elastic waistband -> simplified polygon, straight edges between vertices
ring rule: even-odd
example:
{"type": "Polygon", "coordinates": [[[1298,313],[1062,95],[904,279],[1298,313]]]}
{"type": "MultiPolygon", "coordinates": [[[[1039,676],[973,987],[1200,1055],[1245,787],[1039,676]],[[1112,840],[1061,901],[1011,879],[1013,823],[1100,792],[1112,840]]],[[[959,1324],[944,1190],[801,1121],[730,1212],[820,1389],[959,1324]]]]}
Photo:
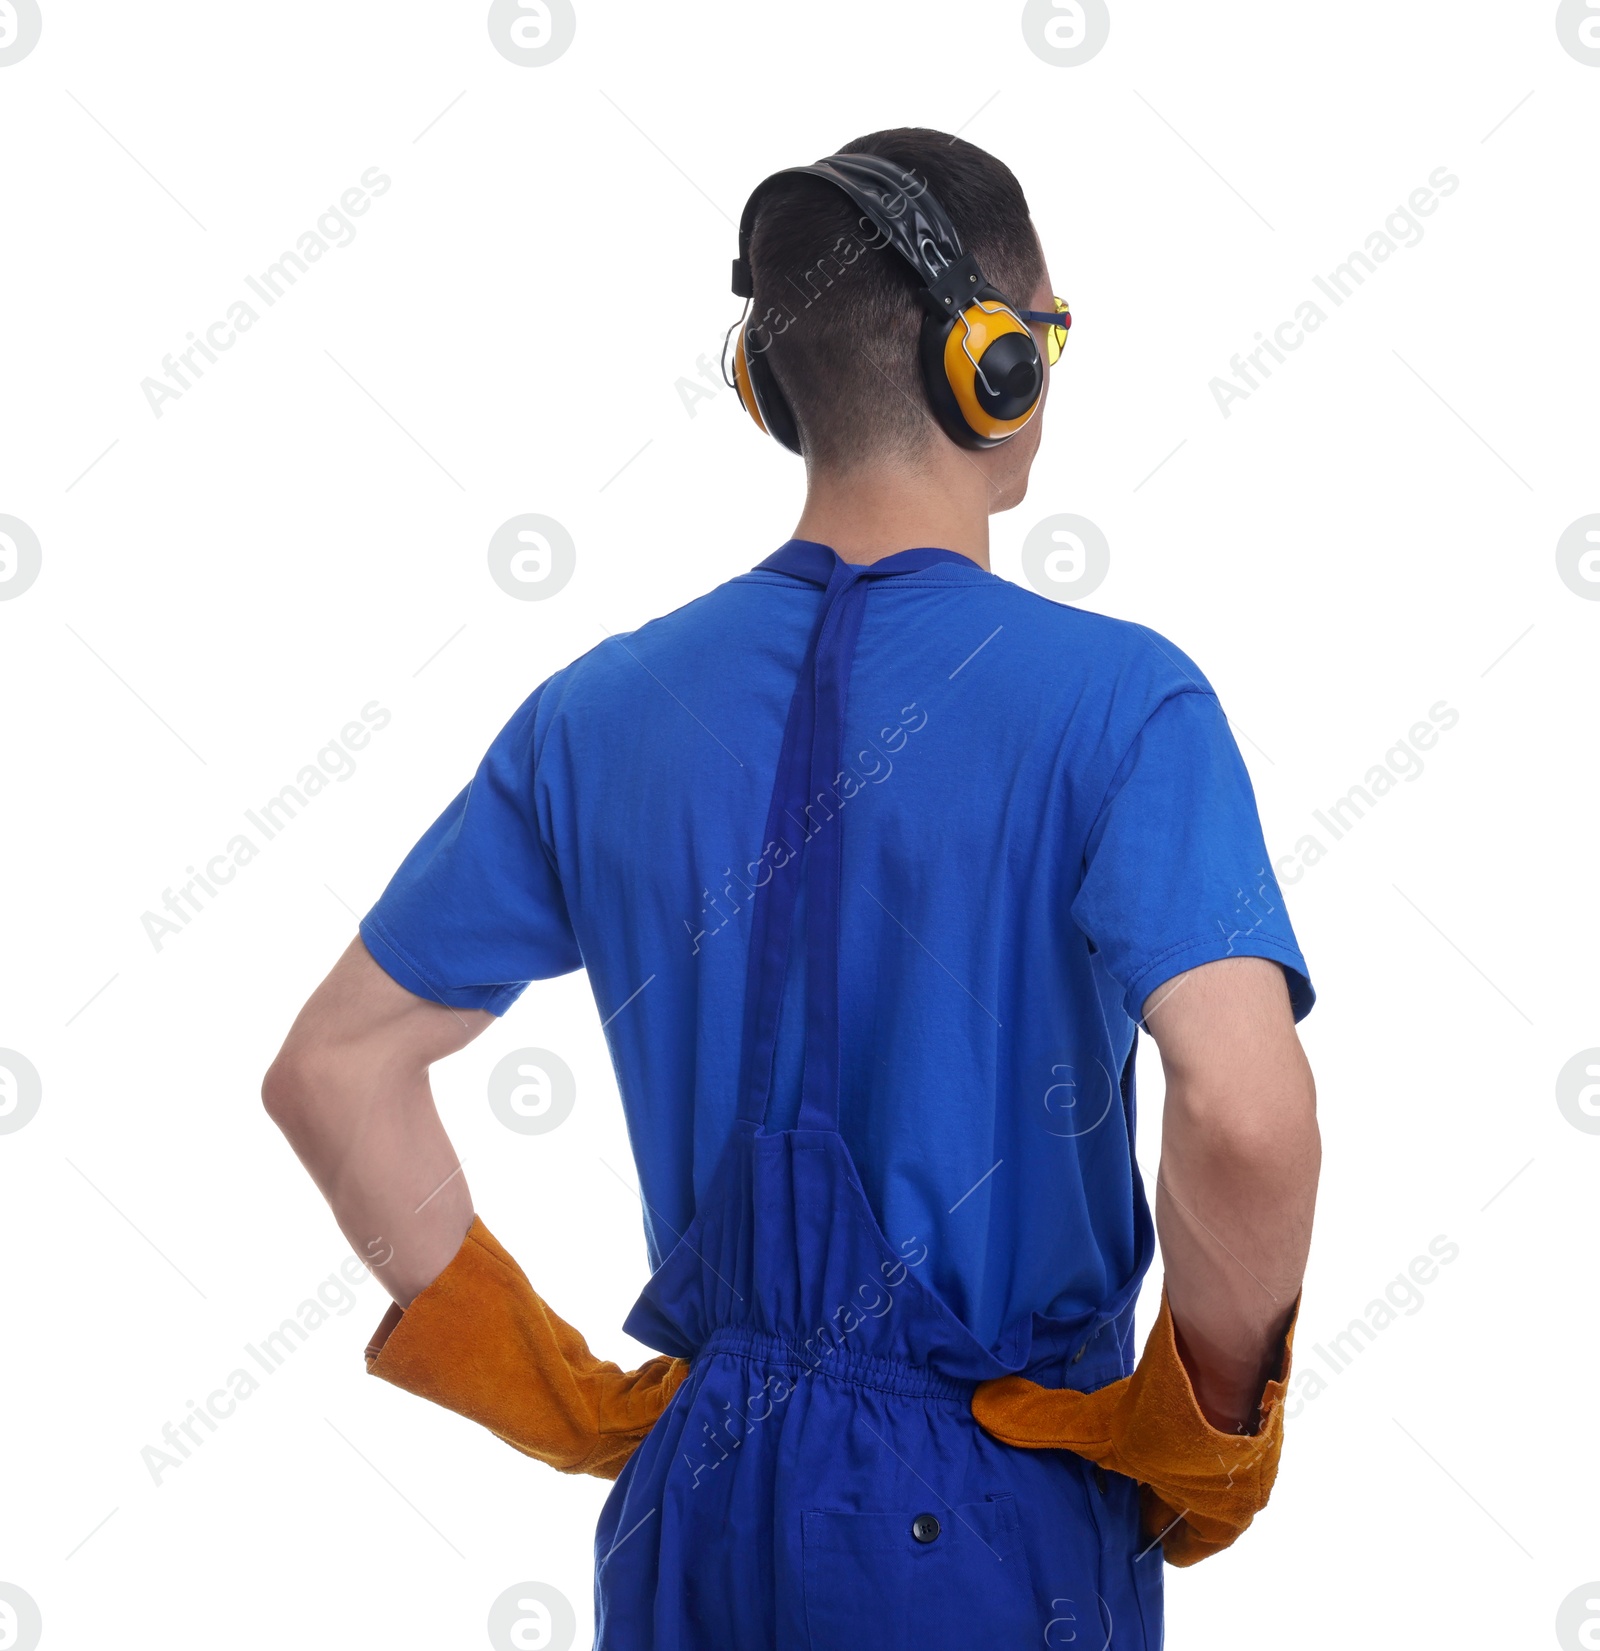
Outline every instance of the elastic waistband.
{"type": "Polygon", "coordinates": [[[970,1402],[977,1382],[948,1376],[911,1362],[874,1356],[845,1346],[829,1348],[797,1339],[732,1327],[715,1329],[702,1345],[698,1357],[724,1356],[748,1360],[796,1374],[813,1374],[906,1397],[934,1397],[970,1402]]]}

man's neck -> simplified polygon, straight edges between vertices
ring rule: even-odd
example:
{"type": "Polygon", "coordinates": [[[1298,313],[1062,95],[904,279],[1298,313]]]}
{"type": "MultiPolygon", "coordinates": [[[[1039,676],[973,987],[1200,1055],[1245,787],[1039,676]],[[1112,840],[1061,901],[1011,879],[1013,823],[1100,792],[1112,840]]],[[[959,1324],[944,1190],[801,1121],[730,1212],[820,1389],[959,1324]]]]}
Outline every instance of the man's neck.
{"type": "Polygon", "coordinates": [[[988,498],[985,477],[961,455],[952,455],[954,462],[923,467],[876,466],[841,474],[811,472],[805,505],[793,536],[829,545],[845,561],[864,565],[910,548],[937,547],[955,551],[989,570],[988,498]]]}

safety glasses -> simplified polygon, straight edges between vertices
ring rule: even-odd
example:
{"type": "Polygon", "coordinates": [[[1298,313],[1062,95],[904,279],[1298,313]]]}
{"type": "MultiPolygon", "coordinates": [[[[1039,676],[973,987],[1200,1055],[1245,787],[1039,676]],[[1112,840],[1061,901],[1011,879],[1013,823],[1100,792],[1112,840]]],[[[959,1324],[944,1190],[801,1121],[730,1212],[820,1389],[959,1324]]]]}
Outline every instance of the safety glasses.
{"type": "Polygon", "coordinates": [[[1046,340],[1047,361],[1053,366],[1059,359],[1065,345],[1072,320],[1068,303],[1058,296],[1053,299],[1053,311],[1041,311],[1023,310],[1016,312],[1024,322],[1047,324],[1046,340]]]}

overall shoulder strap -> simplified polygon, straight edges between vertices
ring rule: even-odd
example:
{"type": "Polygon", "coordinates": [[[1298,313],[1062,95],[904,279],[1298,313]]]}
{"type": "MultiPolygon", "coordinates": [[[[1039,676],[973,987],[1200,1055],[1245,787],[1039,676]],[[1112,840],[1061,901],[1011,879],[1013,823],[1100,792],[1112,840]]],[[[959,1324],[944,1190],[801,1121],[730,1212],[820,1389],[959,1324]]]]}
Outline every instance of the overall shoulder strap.
{"type": "Polygon", "coordinates": [[[773,1060],[795,909],[802,879],[807,889],[805,1050],[799,1128],[836,1130],[839,1116],[839,920],[842,874],[842,801],[833,786],[839,772],[849,680],[869,581],[922,570],[944,561],[973,566],[969,558],[939,548],[912,549],[870,564],[845,563],[830,548],[810,541],[792,540],[758,565],[822,586],[822,599],[790,704],[762,848],[762,860],[772,853],[771,875],[756,888],[747,971],[739,1114],[747,1122],[764,1124],[770,1106],[773,1060]],[[778,865],[777,845],[791,850],[778,865]]]}

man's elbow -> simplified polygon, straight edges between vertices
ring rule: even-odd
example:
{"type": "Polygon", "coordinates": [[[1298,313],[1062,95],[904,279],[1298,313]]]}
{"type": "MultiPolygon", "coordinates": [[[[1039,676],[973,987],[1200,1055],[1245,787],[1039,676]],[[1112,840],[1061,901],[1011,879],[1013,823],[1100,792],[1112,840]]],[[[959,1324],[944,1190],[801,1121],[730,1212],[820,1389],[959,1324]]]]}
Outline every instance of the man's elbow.
{"type": "Polygon", "coordinates": [[[1302,1163],[1316,1164],[1320,1157],[1320,1133],[1317,1122],[1315,1085],[1309,1067],[1302,1061],[1267,1084],[1194,1081],[1167,1084],[1166,1111],[1169,1129],[1176,1124],[1183,1137],[1211,1153],[1254,1165],[1280,1161],[1289,1154],[1302,1163]]]}
{"type": "Polygon", "coordinates": [[[299,1040],[290,1038],[263,1076],[260,1099],[268,1116],[285,1134],[290,1134],[312,1108],[322,1083],[320,1075],[326,1063],[315,1050],[307,1047],[299,1040]]]}
{"type": "Polygon", "coordinates": [[[302,1090],[298,1075],[281,1053],[265,1073],[261,1085],[261,1100],[266,1114],[281,1129],[285,1128],[287,1120],[298,1112],[302,1090]]]}

